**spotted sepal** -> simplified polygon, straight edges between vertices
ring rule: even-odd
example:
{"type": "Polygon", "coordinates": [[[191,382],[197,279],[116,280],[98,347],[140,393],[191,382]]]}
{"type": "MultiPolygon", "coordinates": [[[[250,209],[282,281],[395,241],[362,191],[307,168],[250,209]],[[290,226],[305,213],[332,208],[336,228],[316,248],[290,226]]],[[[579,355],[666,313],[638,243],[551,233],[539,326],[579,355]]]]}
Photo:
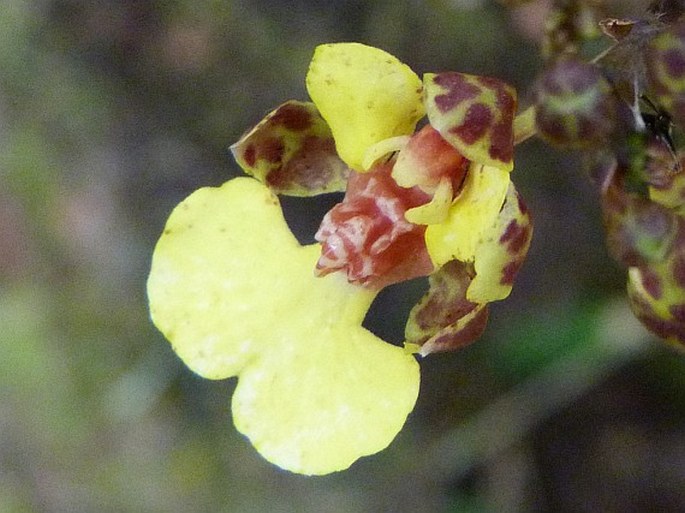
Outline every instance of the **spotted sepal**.
{"type": "Polygon", "coordinates": [[[685,243],[685,225],[681,218],[678,242],[679,251],[672,252],[664,261],[647,266],[631,267],[628,274],[628,295],[631,308],[636,317],[652,332],[666,341],[685,351],[685,255],[683,243],[685,243]]]}
{"type": "Polygon", "coordinates": [[[494,224],[486,233],[476,249],[474,264],[476,275],[467,292],[467,298],[471,301],[478,303],[485,303],[506,298],[512,290],[514,279],[526,258],[533,234],[533,224],[531,215],[526,205],[510,181],[505,201],[501,210],[494,224]]]}
{"type": "Polygon", "coordinates": [[[405,329],[405,347],[418,353],[423,356],[437,352],[457,350],[471,343],[480,337],[486,326],[488,315],[487,305],[474,303],[466,299],[466,292],[475,274],[472,265],[453,260],[449,262],[429,277],[429,290],[411,311],[405,329]]]}
{"type": "Polygon", "coordinates": [[[516,91],[513,87],[497,79],[454,72],[447,72],[436,74],[425,74],[423,78],[424,84],[424,99],[430,124],[451,144],[470,161],[510,171],[513,169],[513,122],[517,105],[516,91]]]}
{"type": "Polygon", "coordinates": [[[314,104],[309,102],[288,101],[269,113],[263,120],[231,146],[231,150],[237,162],[246,173],[253,176],[265,184],[275,193],[294,196],[310,196],[332,192],[341,192],[345,190],[349,169],[336,154],[335,145],[330,129],[317,110],[314,104]]]}
{"type": "Polygon", "coordinates": [[[616,260],[629,267],[651,265],[662,262],[673,249],[681,220],[675,212],[663,205],[612,185],[605,192],[602,197],[602,207],[609,251],[616,260]]]}
{"type": "Polygon", "coordinates": [[[658,35],[651,40],[647,48],[645,60],[647,69],[646,73],[649,84],[657,102],[683,127],[685,127],[685,23],[679,23],[658,35]]]}

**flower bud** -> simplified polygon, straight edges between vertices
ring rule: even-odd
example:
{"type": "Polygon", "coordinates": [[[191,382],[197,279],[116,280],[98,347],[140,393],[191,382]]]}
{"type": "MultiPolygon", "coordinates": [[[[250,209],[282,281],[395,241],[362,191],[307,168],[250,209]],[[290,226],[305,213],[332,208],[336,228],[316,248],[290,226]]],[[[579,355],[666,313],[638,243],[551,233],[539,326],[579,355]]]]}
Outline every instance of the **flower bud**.
{"type": "Polygon", "coordinates": [[[656,100],[681,126],[685,126],[685,23],[679,23],[652,39],[646,49],[646,75],[651,90],[656,100]]]}
{"type": "Polygon", "coordinates": [[[685,224],[681,217],[679,226],[678,235],[672,250],[662,262],[654,263],[644,266],[630,268],[628,278],[628,295],[631,308],[638,319],[651,331],[660,337],[682,349],[685,349],[685,232],[684,228],[685,224]]]}
{"type": "Polygon", "coordinates": [[[536,123],[538,132],[543,139],[554,145],[570,148],[581,148],[601,144],[613,132],[616,113],[616,100],[609,84],[596,66],[572,57],[564,57],[544,72],[538,80],[536,91],[536,123]]]}
{"type": "Polygon", "coordinates": [[[613,257],[618,261],[627,266],[642,266],[652,263],[661,262],[672,249],[679,224],[678,216],[674,212],[660,204],[630,193],[611,187],[603,197],[602,203],[607,234],[607,246],[613,257]]]}

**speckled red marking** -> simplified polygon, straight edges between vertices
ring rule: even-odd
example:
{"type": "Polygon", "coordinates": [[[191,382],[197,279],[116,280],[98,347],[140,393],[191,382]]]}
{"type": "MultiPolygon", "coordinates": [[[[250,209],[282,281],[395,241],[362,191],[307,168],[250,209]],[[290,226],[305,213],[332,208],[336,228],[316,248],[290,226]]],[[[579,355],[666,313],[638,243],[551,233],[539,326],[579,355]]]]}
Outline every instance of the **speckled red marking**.
{"type": "Polygon", "coordinates": [[[528,208],[526,204],[523,200],[520,194],[517,193],[518,210],[524,216],[528,214],[528,208]]]}
{"type": "Polygon", "coordinates": [[[451,327],[446,328],[443,333],[437,335],[435,339],[429,341],[431,352],[455,350],[465,347],[481,337],[487,325],[489,311],[487,306],[478,312],[473,319],[460,329],[456,330],[451,327]]]}
{"type": "Polygon", "coordinates": [[[279,167],[268,174],[266,178],[267,185],[274,190],[286,190],[295,185],[311,190],[315,190],[323,187],[333,179],[333,173],[337,172],[337,168],[329,163],[335,154],[335,147],[332,139],[311,136],[305,138],[298,149],[284,165],[279,167]]]}
{"type": "Polygon", "coordinates": [[[512,220],[507,227],[505,231],[500,238],[499,243],[507,245],[507,251],[512,254],[517,254],[523,249],[528,242],[530,234],[530,230],[528,226],[520,225],[516,220],[512,220]]]}
{"type": "Polygon", "coordinates": [[[685,73],[685,55],[683,55],[682,49],[678,48],[679,49],[671,49],[665,52],[663,58],[669,78],[679,80],[682,78],[685,73]]]}
{"type": "Polygon", "coordinates": [[[680,254],[675,256],[673,264],[673,276],[675,280],[679,287],[685,288],[685,255],[680,254]]]}
{"type": "Polygon", "coordinates": [[[510,162],[513,158],[513,134],[511,121],[507,122],[502,121],[494,126],[491,135],[491,142],[489,148],[489,156],[493,159],[503,162],[510,162]]]}
{"type": "Polygon", "coordinates": [[[663,288],[662,284],[661,279],[658,274],[654,273],[651,269],[647,268],[641,268],[641,282],[643,287],[648,294],[654,299],[658,300],[662,297],[663,293],[663,288]]]}
{"type": "Polygon", "coordinates": [[[496,109],[500,114],[500,118],[497,124],[493,128],[491,135],[491,141],[489,152],[491,158],[505,162],[509,162],[513,157],[513,121],[517,105],[515,97],[508,91],[504,83],[489,77],[480,77],[479,80],[484,86],[496,91],[496,109]]]}
{"type": "Polygon", "coordinates": [[[422,343],[434,333],[436,327],[442,328],[454,323],[474,309],[476,304],[466,299],[466,292],[474,276],[473,267],[455,260],[449,262],[439,271],[440,275],[431,278],[431,284],[430,293],[422,300],[420,309],[416,312],[415,320],[420,329],[428,333],[424,338],[413,342],[422,343]]]}
{"type": "Polygon", "coordinates": [[[447,90],[446,92],[435,96],[434,101],[439,110],[444,113],[453,109],[459,104],[477,97],[480,91],[478,87],[466,81],[460,73],[452,72],[446,72],[436,75],[433,79],[434,83],[447,90]]]}
{"type": "Polygon", "coordinates": [[[258,159],[262,159],[272,163],[277,163],[282,160],[284,152],[284,145],[282,139],[273,137],[275,138],[267,138],[262,141],[261,142],[258,149],[258,159]]]}
{"type": "Polygon", "coordinates": [[[491,109],[487,105],[480,103],[475,103],[468,108],[462,124],[456,127],[451,128],[450,132],[456,135],[467,144],[473,144],[485,136],[493,121],[494,117],[491,109]]]}
{"type": "Polygon", "coordinates": [[[501,285],[512,285],[517,274],[521,267],[523,263],[523,259],[518,259],[508,263],[502,270],[500,281],[501,285]]]}
{"type": "Polygon", "coordinates": [[[250,144],[245,150],[243,154],[243,158],[247,166],[254,167],[256,160],[256,152],[254,144],[250,144]]]}
{"type": "Polygon", "coordinates": [[[669,312],[674,318],[676,320],[682,323],[685,322],[685,304],[677,304],[669,307],[669,312]]]}
{"type": "Polygon", "coordinates": [[[281,125],[291,131],[303,131],[309,129],[312,124],[312,116],[303,106],[296,104],[285,104],[273,115],[269,121],[276,125],[281,125]]]}

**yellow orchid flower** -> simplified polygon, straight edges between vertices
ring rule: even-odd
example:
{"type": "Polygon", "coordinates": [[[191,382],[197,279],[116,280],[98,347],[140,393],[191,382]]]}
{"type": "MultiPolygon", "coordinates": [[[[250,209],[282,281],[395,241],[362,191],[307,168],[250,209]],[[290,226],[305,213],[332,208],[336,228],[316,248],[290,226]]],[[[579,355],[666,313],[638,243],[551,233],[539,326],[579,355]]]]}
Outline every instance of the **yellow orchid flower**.
{"type": "Polygon", "coordinates": [[[252,178],[236,178],[219,187],[199,189],[174,209],[154,252],[148,286],[151,317],[183,361],[196,373],[210,379],[239,378],[232,404],[234,423],[266,459],[285,469],[305,474],[323,474],[347,468],[358,458],[384,449],[400,430],[416,400],[420,383],[415,351],[422,355],[467,344],[479,336],[487,319],[487,302],[506,297],[531,240],[530,217],[509,179],[513,149],[512,126],[516,101],[513,89],[496,80],[455,73],[427,74],[422,81],[405,64],[381,50],[356,43],[325,44],[316,49],[305,83],[313,102],[288,101],[275,109],[231,147],[236,160],[252,178]],[[360,326],[374,298],[384,286],[418,276],[430,276],[430,290],[409,316],[404,349],[385,343],[360,326]],[[321,243],[301,247],[287,228],[276,194],[301,196],[346,190],[345,199],[326,215],[315,237],[321,243]],[[414,134],[418,122],[427,112],[429,123],[414,134]]]}

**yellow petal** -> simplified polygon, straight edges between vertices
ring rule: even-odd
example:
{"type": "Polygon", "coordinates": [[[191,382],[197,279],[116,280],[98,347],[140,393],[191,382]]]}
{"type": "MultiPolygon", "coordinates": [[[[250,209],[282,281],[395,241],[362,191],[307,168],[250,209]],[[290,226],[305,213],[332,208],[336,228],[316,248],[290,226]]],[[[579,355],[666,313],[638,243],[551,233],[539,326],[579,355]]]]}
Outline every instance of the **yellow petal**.
{"type": "Polygon", "coordinates": [[[428,252],[436,266],[441,266],[451,260],[455,259],[465,262],[473,261],[477,245],[483,238],[484,234],[494,223],[505,199],[509,183],[509,173],[503,169],[472,163],[459,196],[453,202],[446,219],[443,223],[428,225],[425,236],[428,252]]]}
{"type": "Polygon", "coordinates": [[[346,468],[357,459],[385,448],[401,428],[416,399],[419,385],[418,364],[403,349],[383,342],[360,325],[376,293],[348,283],[339,272],[317,279],[312,272],[320,251],[318,245],[300,246],[286,225],[277,199],[266,187],[250,177],[231,180],[219,188],[206,188],[195,192],[175,209],[154,252],[148,290],[152,319],[185,363],[198,374],[216,379],[239,375],[239,382],[233,400],[234,423],[248,437],[263,456],[280,467],[304,474],[323,474],[346,468]]]}
{"type": "Polygon", "coordinates": [[[323,44],[317,47],[310,65],[306,82],[309,95],[331,128],[339,155],[346,164],[357,171],[363,172],[363,160],[366,150],[372,145],[388,138],[413,133],[417,121],[424,115],[421,80],[410,68],[391,55],[379,49],[357,43],[323,44]]]}
{"type": "MultiPolygon", "coordinates": [[[[308,342],[292,340],[288,343],[294,350],[265,355],[262,365],[251,367],[241,374],[232,405],[236,427],[247,436],[266,459],[292,471],[308,474],[324,474],[349,467],[360,456],[374,453],[386,447],[401,428],[416,399],[419,380],[418,367],[413,356],[405,354],[402,349],[382,342],[369,332],[351,327],[312,325],[308,342]]],[[[300,331],[290,337],[305,337],[300,331]]]]}
{"type": "Polygon", "coordinates": [[[436,189],[433,197],[429,203],[409,209],[405,212],[405,218],[410,222],[416,224],[425,224],[427,225],[441,223],[446,219],[449,213],[453,193],[450,177],[445,177],[440,182],[436,189]]]}
{"type": "Polygon", "coordinates": [[[474,267],[476,274],[467,291],[466,296],[468,300],[477,303],[485,303],[503,299],[509,295],[512,289],[515,276],[527,255],[533,232],[533,224],[527,208],[516,191],[514,185],[510,181],[505,202],[494,223],[484,234],[483,238],[477,246],[476,250],[474,267]]]}
{"type": "Polygon", "coordinates": [[[370,146],[365,152],[362,162],[363,170],[367,171],[378,161],[383,158],[388,158],[391,153],[401,150],[410,141],[410,136],[406,135],[398,136],[383,140],[370,146]]]}

